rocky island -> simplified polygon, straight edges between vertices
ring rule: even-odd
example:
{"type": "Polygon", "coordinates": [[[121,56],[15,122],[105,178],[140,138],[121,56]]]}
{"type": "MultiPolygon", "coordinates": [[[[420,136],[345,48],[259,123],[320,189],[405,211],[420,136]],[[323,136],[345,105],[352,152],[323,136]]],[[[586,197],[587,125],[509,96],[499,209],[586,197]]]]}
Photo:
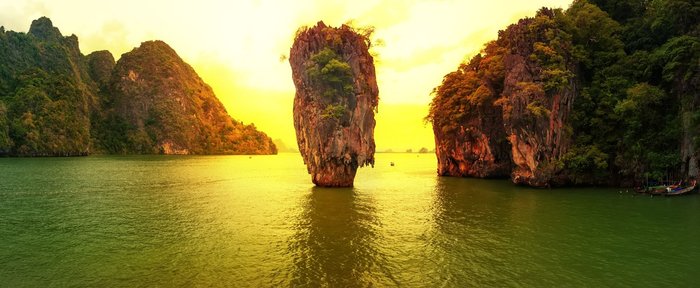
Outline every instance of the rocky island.
{"type": "Polygon", "coordinates": [[[290,52],[289,61],[291,65],[296,90],[293,114],[298,146],[313,182],[317,186],[340,187],[352,187],[358,167],[374,164],[375,141],[373,136],[375,124],[374,114],[378,104],[378,90],[373,59],[369,52],[369,37],[359,34],[346,24],[337,29],[326,25],[320,21],[315,27],[299,29],[290,52]]]}
{"type": "Polygon", "coordinates": [[[0,155],[21,156],[71,156],[97,154],[275,154],[276,149],[270,138],[252,125],[246,125],[230,117],[211,89],[197,74],[192,67],[183,61],[172,48],[162,41],[149,41],[122,56],[117,62],[109,51],[98,51],[86,56],[79,51],[78,39],[74,34],[65,38],[47,17],[34,20],[28,33],[18,33],[0,28],[0,155]]]}
{"type": "Polygon", "coordinates": [[[654,8],[647,2],[624,1],[614,5],[606,1],[592,1],[576,0],[567,10],[541,8],[534,17],[523,19],[500,32],[497,40],[488,43],[480,54],[445,76],[441,85],[436,88],[427,119],[432,122],[435,136],[439,175],[488,178],[493,177],[509,177],[514,183],[537,187],[569,185],[606,185],[623,186],[638,185],[650,179],[690,179],[699,177],[698,167],[700,119],[700,52],[699,7],[686,1],[655,1],[654,8]]]}

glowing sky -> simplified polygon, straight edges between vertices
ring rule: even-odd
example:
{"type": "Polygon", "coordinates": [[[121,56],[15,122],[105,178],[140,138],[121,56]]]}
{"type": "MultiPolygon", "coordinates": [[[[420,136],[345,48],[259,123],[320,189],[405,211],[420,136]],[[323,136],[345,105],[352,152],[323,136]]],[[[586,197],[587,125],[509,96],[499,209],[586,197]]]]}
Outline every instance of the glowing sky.
{"type": "Polygon", "coordinates": [[[289,63],[279,58],[289,53],[295,31],[302,25],[313,26],[319,19],[334,27],[353,19],[357,26],[376,26],[375,37],[384,41],[384,46],[372,48],[379,54],[376,63],[380,100],[375,137],[378,151],[434,148],[434,143],[431,126],[423,123],[431,98],[430,91],[440,83],[443,76],[457,67],[460,62],[478,52],[484,43],[497,37],[497,31],[525,16],[532,16],[541,6],[566,8],[572,0],[490,1],[466,1],[444,0],[421,1],[401,0],[348,1],[316,0],[279,1],[273,0],[242,1],[208,0],[189,1],[143,0],[99,1],[89,0],[0,0],[0,23],[8,30],[26,32],[32,20],[42,16],[48,16],[64,35],[77,34],[84,55],[96,50],[110,50],[116,58],[147,40],[160,39],[172,46],[184,60],[191,64],[204,80],[211,85],[219,98],[233,117],[246,123],[252,123],[275,139],[282,139],[287,146],[296,147],[292,116],[294,90],[289,63]]]}

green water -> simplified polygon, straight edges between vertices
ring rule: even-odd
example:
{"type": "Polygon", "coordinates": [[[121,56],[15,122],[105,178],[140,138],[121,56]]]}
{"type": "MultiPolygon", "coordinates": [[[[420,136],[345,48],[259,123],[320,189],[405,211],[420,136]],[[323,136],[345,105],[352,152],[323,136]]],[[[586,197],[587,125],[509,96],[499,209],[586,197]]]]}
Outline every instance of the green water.
{"type": "Polygon", "coordinates": [[[331,287],[427,287],[504,287],[603,287],[607,286],[686,287],[700,284],[700,195],[672,198],[635,196],[615,189],[580,189],[538,190],[512,186],[506,181],[496,181],[435,177],[435,155],[419,154],[378,154],[376,167],[359,170],[354,189],[314,189],[299,155],[285,154],[276,156],[146,157],[101,157],[25,159],[0,159],[0,287],[150,287],[213,286],[246,287],[324,286],[331,287]]]}

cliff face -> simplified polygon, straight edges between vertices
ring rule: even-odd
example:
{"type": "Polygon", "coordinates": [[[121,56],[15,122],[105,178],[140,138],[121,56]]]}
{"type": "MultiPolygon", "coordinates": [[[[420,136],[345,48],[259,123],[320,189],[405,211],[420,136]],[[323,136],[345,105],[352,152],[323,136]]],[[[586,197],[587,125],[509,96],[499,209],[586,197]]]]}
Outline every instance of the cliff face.
{"type": "Polygon", "coordinates": [[[43,17],[32,22],[31,28],[27,34],[0,29],[0,111],[0,115],[0,130],[0,154],[27,156],[62,156],[85,155],[91,152],[90,123],[90,110],[96,103],[96,86],[87,73],[86,62],[79,50],[78,39],[74,36],[64,37],[48,18],[43,17]]]}
{"type": "Polygon", "coordinates": [[[567,52],[572,44],[562,37],[563,32],[556,28],[553,11],[544,9],[535,18],[525,19],[501,32],[498,40],[487,44],[483,55],[477,55],[467,64],[462,64],[458,70],[445,76],[442,85],[436,88],[430,116],[436,138],[436,152],[438,160],[438,174],[448,176],[467,176],[484,178],[510,176],[514,183],[540,187],[561,184],[567,181],[561,174],[562,166],[558,164],[568,149],[571,136],[566,124],[576,90],[576,82],[573,76],[575,66],[567,52]]]}
{"type": "Polygon", "coordinates": [[[246,126],[233,120],[227,113],[220,101],[216,98],[212,90],[168,45],[161,41],[145,42],[138,48],[124,54],[116,64],[109,87],[111,113],[118,122],[123,121],[127,127],[124,140],[126,153],[201,154],[239,154],[260,153],[267,154],[276,153],[276,149],[270,138],[259,132],[252,126],[246,126]]]}
{"type": "Polygon", "coordinates": [[[507,139],[502,127],[502,116],[498,109],[481,108],[476,110],[456,131],[446,132],[434,127],[438,165],[438,174],[442,176],[454,176],[488,178],[495,178],[506,177],[510,171],[511,163],[507,139]]]}
{"type": "Polygon", "coordinates": [[[682,167],[681,172],[684,176],[697,179],[700,179],[700,83],[700,70],[696,69],[700,66],[700,39],[697,39],[695,54],[690,56],[689,67],[691,71],[685,71],[687,76],[683,78],[675,78],[674,92],[678,93],[682,97],[681,108],[681,115],[682,131],[680,152],[682,167]],[[693,63],[697,64],[694,73],[692,70],[693,63]]]}
{"type": "Polygon", "coordinates": [[[525,19],[510,27],[501,34],[500,44],[507,49],[503,59],[505,73],[502,96],[504,126],[512,149],[511,153],[513,165],[511,177],[514,183],[540,187],[566,183],[566,178],[560,173],[563,166],[558,165],[570,146],[571,129],[566,125],[577,87],[574,75],[575,67],[571,57],[568,53],[573,45],[562,36],[564,32],[558,29],[554,20],[554,13],[550,10],[541,10],[537,18],[525,19]]]}
{"type": "Polygon", "coordinates": [[[445,76],[443,84],[434,91],[436,96],[431,106],[431,116],[436,144],[436,153],[438,161],[438,174],[442,176],[457,176],[487,178],[506,177],[511,171],[510,146],[507,141],[507,135],[503,127],[503,111],[495,100],[502,90],[503,72],[501,63],[502,51],[498,49],[494,42],[486,48],[492,53],[484,59],[480,56],[476,57],[470,63],[461,65],[458,70],[445,76]]]}
{"type": "Polygon", "coordinates": [[[139,48],[123,56],[117,64],[109,51],[97,51],[85,57],[79,50],[78,39],[74,34],[65,38],[47,17],[34,20],[27,34],[0,29],[0,155],[27,156],[65,156],[86,155],[93,153],[233,154],[269,154],[277,152],[270,138],[252,125],[245,125],[232,119],[209,87],[197,75],[191,67],[182,61],[172,49],[162,42],[147,42],[139,48]]]}
{"type": "Polygon", "coordinates": [[[374,116],[378,102],[378,90],[373,60],[368,51],[368,39],[344,25],[339,28],[328,27],[320,21],[315,27],[300,30],[290,51],[290,60],[296,92],[294,102],[294,122],[296,131],[298,146],[313,182],[320,186],[352,186],[357,168],[366,165],[373,165],[375,148],[373,135],[375,124],[374,116]]]}
{"type": "Polygon", "coordinates": [[[585,0],[577,0],[566,10],[541,8],[533,18],[526,18],[500,32],[497,40],[489,43],[481,53],[445,77],[441,85],[436,87],[428,118],[432,121],[435,133],[440,175],[491,177],[509,174],[514,183],[538,187],[569,184],[632,186],[672,179],[676,181],[699,178],[700,130],[700,79],[697,68],[700,61],[700,32],[698,28],[700,4],[685,0],[638,3],[638,10],[620,12],[604,1],[592,1],[610,9],[606,12],[585,0]]]}

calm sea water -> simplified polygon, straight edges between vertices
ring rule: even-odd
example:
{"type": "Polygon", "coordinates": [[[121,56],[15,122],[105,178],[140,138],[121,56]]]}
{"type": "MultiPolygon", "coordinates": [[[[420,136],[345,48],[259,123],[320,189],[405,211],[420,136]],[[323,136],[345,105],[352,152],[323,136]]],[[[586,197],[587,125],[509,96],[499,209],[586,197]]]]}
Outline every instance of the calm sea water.
{"type": "Polygon", "coordinates": [[[376,167],[359,170],[354,189],[325,189],[313,187],[300,157],[292,153],[275,156],[236,156],[180,157],[173,156],[0,159],[0,287],[80,286],[85,287],[221,286],[242,287],[316,286],[339,287],[372,286],[435,287],[496,286],[529,287],[586,286],[590,287],[621,286],[671,287],[700,285],[700,196],[671,198],[638,196],[615,189],[575,189],[541,190],[516,187],[505,181],[437,177],[434,154],[377,154],[376,167]]]}

